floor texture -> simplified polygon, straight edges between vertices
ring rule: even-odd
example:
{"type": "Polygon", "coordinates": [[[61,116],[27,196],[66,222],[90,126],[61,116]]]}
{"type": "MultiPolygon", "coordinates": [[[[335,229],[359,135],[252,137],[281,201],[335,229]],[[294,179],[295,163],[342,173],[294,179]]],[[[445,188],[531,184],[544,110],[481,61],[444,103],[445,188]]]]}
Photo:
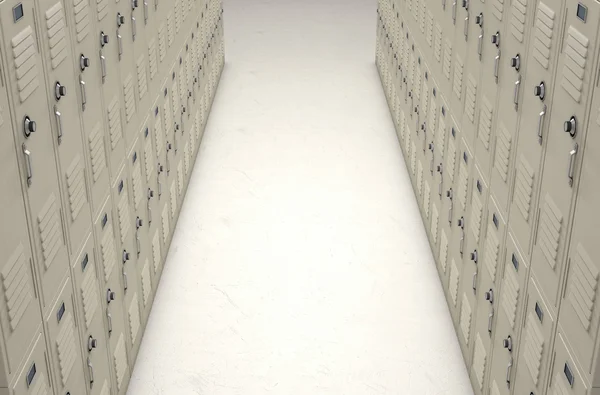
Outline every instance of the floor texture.
{"type": "Polygon", "coordinates": [[[132,395],[263,394],[336,394],[467,395],[472,393],[453,328],[375,66],[376,0],[224,0],[227,62],[159,288],[128,393],[132,395]]]}

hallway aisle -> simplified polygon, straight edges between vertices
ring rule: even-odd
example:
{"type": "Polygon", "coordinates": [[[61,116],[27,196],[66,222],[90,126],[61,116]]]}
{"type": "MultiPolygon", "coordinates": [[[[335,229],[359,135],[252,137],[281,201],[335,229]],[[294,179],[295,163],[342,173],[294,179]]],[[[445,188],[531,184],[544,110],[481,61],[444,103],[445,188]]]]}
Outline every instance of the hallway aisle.
{"type": "Polygon", "coordinates": [[[129,395],[190,395],[333,394],[467,395],[472,393],[463,361],[375,66],[376,0],[225,0],[226,65],[130,385],[129,395]]]}

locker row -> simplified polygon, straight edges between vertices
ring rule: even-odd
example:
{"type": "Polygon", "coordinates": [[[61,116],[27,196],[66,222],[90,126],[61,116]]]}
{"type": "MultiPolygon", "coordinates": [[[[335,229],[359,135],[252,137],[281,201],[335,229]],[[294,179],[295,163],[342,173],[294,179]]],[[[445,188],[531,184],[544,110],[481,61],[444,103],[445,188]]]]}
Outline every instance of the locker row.
{"type": "Polygon", "coordinates": [[[595,1],[539,0],[462,0],[379,0],[378,7],[376,62],[435,261],[475,394],[596,394],[600,394],[598,282],[600,271],[600,251],[594,225],[600,221],[600,181],[595,173],[600,167],[600,90],[598,86],[598,28],[600,20],[600,3],[595,1]]]}
{"type": "Polygon", "coordinates": [[[6,220],[0,231],[0,279],[2,283],[0,306],[1,357],[0,362],[0,393],[15,395],[63,394],[125,395],[148,318],[224,64],[223,13],[221,0],[72,0],[37,0],[29,2],[7,0],[0,3],[0,154],[2,186],[0,216],[6,220]]]}

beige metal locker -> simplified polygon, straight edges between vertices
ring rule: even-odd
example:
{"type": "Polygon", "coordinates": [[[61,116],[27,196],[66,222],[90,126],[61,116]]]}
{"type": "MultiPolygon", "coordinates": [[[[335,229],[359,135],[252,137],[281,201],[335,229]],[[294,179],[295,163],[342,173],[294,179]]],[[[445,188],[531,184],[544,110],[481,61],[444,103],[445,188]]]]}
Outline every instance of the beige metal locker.
{"type": "Polygon", "coordinates": [[[567,337],[559,331],[556,340],[554,347],[554,359],[552,364],[553,368],[549,384],[548,392],[558,393],[568,395],[584,395],[597,393],[597,389],[590,393],[591,386],[585,378],[584,374],[579,368],[572,352],[567,345],[566,341],[567,337]]]}
{"type": "Polygon", "coordinates": [[[465,69],[467,65],[468,58],[468,51],[467,51],[469,36],[471,14],[469,10],[469,1],[465,0],[453,6],[452,17],[453,22],[452,25],[453,29],[449,31],[448,36],[452,42],[446,46],[445,61],[450,64],[444,64],[444,73],[450,74],[450,79],[452,83],[450,92],[445,92],[448,98],[452,114],[462,129],[462,120],[464,109],[466,90],[465,88],[467,75],[465,69]]]}
{"type": "Polygon", "coordinates": [[[36,333],[34,337],[30,348],[27,348],[24,353],[25,357],[25,362],[20,371],[16,372],[17,374],[14,380],[9,384],[10,394],[19,395],[23,394],[32,395],[36,395],[42,393],[50,393],[52,390],[50,379],[49,367],[47,364],[47,356],[45,346],[45,338],[43,333],[40,328],[36,333]]]}

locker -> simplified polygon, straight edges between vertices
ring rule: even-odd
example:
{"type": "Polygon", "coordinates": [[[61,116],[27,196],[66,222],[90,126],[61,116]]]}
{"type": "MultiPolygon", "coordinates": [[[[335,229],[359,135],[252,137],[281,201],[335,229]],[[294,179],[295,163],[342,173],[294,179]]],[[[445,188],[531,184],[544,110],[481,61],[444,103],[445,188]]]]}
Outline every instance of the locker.
{"type": "Polygon", "coordinates": [[[6,355],[5,369],[0,376],[0,386],[7,387],[12,378],[16,377],[17,371],[24,357],[23,351],[27,348],[41,325],[42,320],[34,281],[33,264],[33,255],[30,243],[27,220],[21,186],[15,140],[12,133],[11,116],[5,89],[1,89],[0,94],[0,161],[0,178],[3,184],[3,191],[0,195],[0,217],[10,220],[11,226],[3,226],[0,231],[1,246],[0,253],[2,289],[0,298],[2,331],[2,348],[6,355]]]}
{"type": "Polygon", "coordinates": [[[51,362],[54,378],[55,389],[60,393],[86,393],[86,388],[81,351],[79,347],[79,329],[77,326],[76,310],[73,303],[72,286],[71,279],[67,278],[63,284],[58,286],[58,298],[49,313],[45,318],[49,339],[48,345],[51,350],[51,362]]]}
{"type": "Polygon", "coordinates": [[[45,338],[43,333],[39,327],[34,336],[30,345],[26,350],[25,355],[25,362],[17,377],[10,383],[10,393],[17,395],[34,395],[53,392],[50,382],[49,366],[47,364],[47,356],[45,348],[45,338]]]}
{"type": "MultiPolygon", "coordinates": [[[[532,270],[540,280],[540,285],[551,306],[557,308],[560,301],[560,292],[565,264],[564,260],[570,215],[574,192],[578,179],[586,132],[586,127],[578,129],[577,124],[588,125],[588,118],[586,111],[590,94],[589,87],[592,83],[591,70],[597,70],[586,58],[593,55],[593,50],[596,46],[597,23],[600,19],[600,6],[591,1],[587,6],[587,24],[577,17],[576,9],[578,5],[569,3],[567,7],[565,31],[563,37],[562,51],[557,69],[556,87],[554,102],[560,101],[560,105],[553,108],[548,121],[549,127],[546,142],[546,153],[543,163],[543,171],[540,188],[539,204],[532,259],[532,270]]],[[[597,112],[595,108],[591,119],[597,119],[597,112]]]]}
{"type": "Polygon", "coordinates": [[[152,61],[156,62],[156,47],[151,55],[148,46],[150,39],[154,37],[154,25],[147,22],[151,16],[148,0],[144,2],[136,1],[130,1],[130,34],[133,50],[133,59],[135,64],[138,98],[138,110],[140,115],[148,112],[152,103],[151,91],[149,89],[151,86],[151,77],[150,64],[152,61]],[[153,60],[150,56],[153,55],[153,60]]]}
{"type": "Polygon", "coordinates": [[[62,1],[52,0],[38,0],[38,18],[42,21],[41,26],[43,33],[44,60],[46,72],[47,91],[49,95],[50,110],[53,120],[50,124],[57,148],[61,178],[62,194],[65,220],[69,234],[67,239],[72,258],[82,248],[83,238],[91,227],[91,214],[87,189],[83,143],[81,136],[78,132],[81,128],[77,102],[75,73],[70,60],[73,56],[69,31],[66,22],[65,10],[62,1]]]}
{"type": "Polygon", "coordinates": [[[444,98],[440,96],[440,100],[437,129],[434,141],[435,141],[434,164],[435,180],[434,184],[438,184],[435,188],[439,200],[443,200],[445,195],[444,184],[445,186],[445,171],[448,170],[445,165],[445,158],[447,146],[449,117],[446,103],[444,98]]]}
{"type": "Polygon", "coordinates": [[[61,199],[54,147],[54,137],[49,129],[50,121],[49,104],[44,93],[44,79],[42,59],[34,35],[34,10],[15,1],[4,1],[0,7],[0,19],[4,44],[8,75],[16,77],[6,79],[9,82],[13,125],[22,171],[22,182],[26,190],[24,194],[30,213],[35,267],[40,276],[41,299],[43,310],[49,309],[56,294],[56,285],[65,277],[68,270],[68,254],[64,232],[64,213],[61,207],[61,199]],[[23,15],[15,22],[13,18],[13,9],[22,9],[23,15]]]}
{"type": "Polygon", "coordinates": [[[447,64],[444,65],[444,73],[450,74],[451,86],[451,92],[446,92],[453,115],[462,128],[462,121],[466,91],[465,87],[466,83],[467,75],[465,71],[468,53],[467,49],[468,45],[471,14],[469,8],[471,1],[459,1],[458,4],[453,4],[452,16],[453,24],[453,28],[448,36],[450,40],[446,42],[445,55],[447,64]]]}
{"type": "Polygon", "coordinates": [[[554,351],[553,372],[552,370],[548,391],[550,392],[568,395],[585,395],[589,393],[591,387],[580,371],[572,352],[567,345],[565,335],[559,331],[556,340],[554,347],[554,351]]]}
{"type": "Polygon", "coordinates": [[[105,324],[103,319],[101,294],[99,284],[98,268],[94,254],[94,237],[89,233],[83,248],[76,259],[72,261],[71,267],[75,283],[75,296],[79,329],[79,344],[82,351],[86,385],[90,394],[95,395],[105,394],[110,388],[111,381],[109,360],[107,358],[108,353],[105,324]]]}
{"type": "Polygon", "coordinates": [[[493,340],[493,353],[490,363],[490,375],[488,381],[490,388],[498,394],[510,394],[513,387],[517,367],[517,356],[519,352],[526,289],[529,264],[518,248],[513,236],[509,233],[507,237],[507,244],[502,273],[502,277],[498,280],[502,282],[499,291],[497,309],[495,313],[496,319],[493,340]]]}
{"type": "Polygon", "coordinates": [[[549,115],[553,110],[551,98],[555,89],[553,76],[558,58],[557,53],[560,35],[560,22],[562,18],[562,5],[560,0],[536,1],[536,10],[534,18],[533,38],[530,47],[531,56],[528,62],[524,79],[524,89],[519,130],[523,132],[519,134],[516,149],[514,184],[513,194],[510,209],[509,221],[517,239],[526,254],[530,254],[531,250],[533,227],[537,211],[539,177],[539,167],[543,158],[543,148],[550,130],[548,121],[549,115]]]}
{"type": "Polygon", "coordinates": [[[524,313],[525,319],[518,356],[514,390],[514,394],[525,393],[544,393],[547,385],[548,373],[553,342],[552,335],[555,328],[555,317],[547,301],[542,295],[539,283],[535,277],[531,275],[527,289],[527,300],[524,313]]]}

